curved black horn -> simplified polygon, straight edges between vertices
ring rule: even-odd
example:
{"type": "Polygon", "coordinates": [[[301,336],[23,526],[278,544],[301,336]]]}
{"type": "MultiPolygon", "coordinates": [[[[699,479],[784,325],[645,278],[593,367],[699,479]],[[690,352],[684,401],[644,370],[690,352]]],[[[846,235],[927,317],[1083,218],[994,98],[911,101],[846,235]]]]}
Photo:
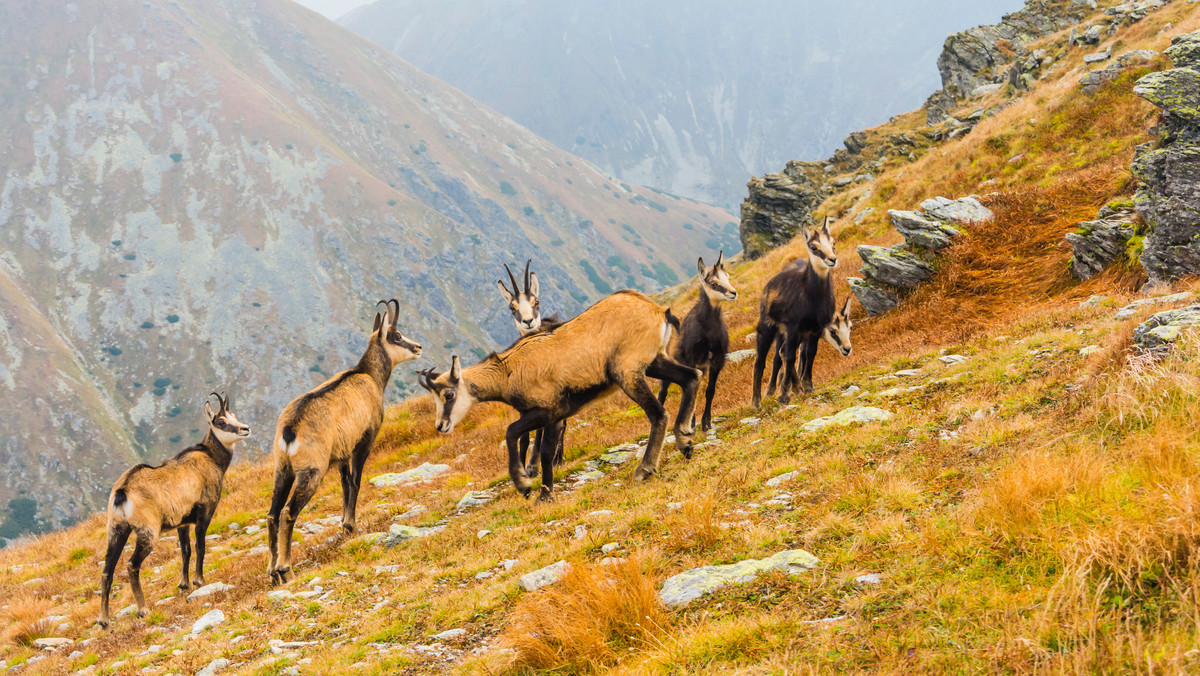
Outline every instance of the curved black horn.
{"type": "Polygon", "coordinates": [[[394,328],[398,322],[399,311],[400,307],[397,299],[394,298],[389,301],[389,307],[392,311],[393,314],[391,322],[391,326],[394,328]]]}
{"type": "Polygon", "coordinates": [[[512,285],[513,295],[516,295],[520,293],[520,288],[516,279],[508,265],[505,262],[504,267],[508,275],[512,285]]]}
{"type": "Polygon", "coordinates": [[[531,259],[527,259],[527,261],[524,272],[524,291],[527,295],[530,291],[530,267],[531,259]]]}

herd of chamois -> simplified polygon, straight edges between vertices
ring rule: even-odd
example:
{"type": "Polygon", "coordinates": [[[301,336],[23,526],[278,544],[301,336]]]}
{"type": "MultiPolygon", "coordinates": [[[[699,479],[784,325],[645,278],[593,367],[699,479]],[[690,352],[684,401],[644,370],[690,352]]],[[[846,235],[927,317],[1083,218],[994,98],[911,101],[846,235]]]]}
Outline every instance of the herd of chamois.
{"type": "MultiPolygon", "coordinates": [[[[666,432],[666,396],[672,383],[683,393],[673,425],[677,448],[689,459],[693,448],[696,397],[702,375],[708,374],[701,428],[708,431],[712,423],[712,401],[730,342],[721,304],[738,298],[720,255],[711,267],[698,259],[700,298],[681,322],[670,310],[632,289],[612,293],[569,321],[541,315],[538,279],[526,263],[523,287],[505,264],[512,288],[497,282],[520,334],[517,342],[466,367],[455,354],[445,373],[429,368],[416,372],[419,384],[434,396],[436,430],[448,435],[476,402],[503,401],[521,414],[506,430],[509,474],[518,492],[529,498],[534,477],[541,473],[540,501],[553,500],[554,466],[562,461],[565,422],[586,404],[618,388],[644,410],[650,424],[649,441],[634,478],[646,480],[657,472],[666,432]],[[648,377],[660,381],[658,394],[653,393],[648,377]]],[[[268,513],[269,574],[274,585],[292,580],[291,543],[296,520],[332,466],[340,472],[343,499],[342,528],[347,534],[355,530],[355,510],[363,469],[383,420],[385,390],[396,365],[419,358],[423,346],[403,336],[398,328],[399,302],[384,300],[359,363],[288,403],[278,419],[272,449],[275,467],[273,492],[268,513]]],[[[202,586],[205,538],[216,509],[234,445],[248,437],[251,430],[234,416],[227,395],[213,393],[219,408],[204,404],[209,430],[205,439],[157,467],[140,464],[126,471],[115,483],[108,500],[107,551],[102,572],[100,626],[108,626],[112,576],[128,538],[136,537],[127,571],[140,618],[148,612],[140,581],[140,568],[164,529],[177,530],[182,560],[181,590],[202,586]],[[195,540],[195,575],[189,579],[190,534],[195,540]]],[[[783,368],[781,403],[797,388],[812,392],[812,364],[821,336],[843,355],[851,354],[850,296],[838,310],[830,272],[838,264],[828,217],[820,228],[803,228],[804,254],[769,281],[761,294],[752,404],[761,406],[761,382],[767,358],[774,354],[768,396],[774,393],[778,373],[783,368]]]]}

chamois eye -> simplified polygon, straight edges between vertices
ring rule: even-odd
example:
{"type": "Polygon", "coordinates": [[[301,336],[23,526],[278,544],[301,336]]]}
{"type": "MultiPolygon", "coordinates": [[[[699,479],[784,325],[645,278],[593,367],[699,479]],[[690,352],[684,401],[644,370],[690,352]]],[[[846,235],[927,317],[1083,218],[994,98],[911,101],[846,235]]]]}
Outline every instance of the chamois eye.
{"type": "Polygon", "coordinates": [[[452,401],[455,397],[455,393],[452,391],[450,391],[445,394],[445,397],[446,401],[452,401]]]}

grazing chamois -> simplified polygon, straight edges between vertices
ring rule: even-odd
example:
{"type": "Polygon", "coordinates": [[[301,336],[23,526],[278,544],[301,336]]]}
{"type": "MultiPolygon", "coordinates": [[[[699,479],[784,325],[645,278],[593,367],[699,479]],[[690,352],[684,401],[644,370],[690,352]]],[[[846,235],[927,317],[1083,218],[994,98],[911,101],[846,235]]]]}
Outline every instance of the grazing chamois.
{"type": "Polygon", "coordinates": [[[316,388],[290,402],[279,417],[272,452],[275,463],[274,487],[268,518],[268,537],[270,554],[269,575],[274,583],[291,581],[291,545],[294,526],[300,512],[313,496],[329,468],[337,465],[341,475],[343,502],[342,527],[346,533],[354,532],[356,505],[363,469],[383,420],[383,396],[395,365],[418,358],[423,346],[402,336],[397,326],[399,303],[394,299],[378,303],[386,306],[386,316],[377,313],[365,352],[355,367],[339,373],[316,388]]]}
{"type": "Polygon", "coordinates": [[[752,404],[761,407],[761,383],[767,357],[772,353],[777,338],[781,339],[780,362],[786,366],[780,402],[789,403],[791,391],[800,385],[806,393],[812,391],[812,368],[820,336],[834,319],[836,302],[832,284],[831,271],[838,263],[835,251],[835,242],[829,227],[830,220],[827,216],[822,227],[814,230],[804,227],[801,232],[805,247],[805,256],[786,267],[766,284],[760,299],[760,318],[757,326],[756,345],[752,404]],[[796,361],[798,352],[801,358],[801,375],[797,374],[796,361]]]}
{"type": "Polygon", "coordinates": [[[477,401],[503,401],[517,410],[521,417],[507,428],[506,435],[510,476],[518,492],[528,497],[532,486],[519,457],[517,444],[521,435],[538,428],[545,429],[539,451],[543,481],[539,501],[552,500],[553,452],[564,419],[611,389],[619,388],[645,411],[651,426],[646,452],[634,478],[644,481],[657,471],[666,428],[666,413],[646,381],[647,376],[679,384],[683,391],[681,407],[674,423],[678,449],[690,458],[694,431],[690,417],[698,384],[699,372],[670,358],[666,352],[672,333],[680,324],[670,311],[640,293],[627,290],[612,294],[552,332],[532,334],[501,353],[493,353],[472,367],[462,368],[455,354],[448,372],[440,374],[429,368],[419,373],[419,383],[434,395],[437,430],[448,435],[477,401]]]}
{"type": "MultiPolygon", "coordinates": [[[[702,258],[698,260],[697,268],[699,276],[700,292],[698,300],[683,320],[673,351],[673,358],[680,363],[706,371],[708,380],[705,395],[705,405],[701,420],[701,430],[708,431],[711,426],[711,409],[719,375],[724,365],[729,346],[729,332],[720,306],[722,302],[736,300],[738,293],[731,284],[727,273],[723,266],[723,250],[712,268],[706,267],[702,258]]],[[[670,384],[664,381],[659,389],[658,401],[665,404],[670,384]]]]}
{"type": "MultiPolygon", "coordinates": [[[[504,264],[505,269],[512,284],[512,292],[507,288],[502,280],[497,280],[497,284],[508,305],[521,338],[539,332],[552,331],[563,323],[557,313],[548,317],[543,317],[540,310],[539,284],[536,273],[530,271],[531,259],[527,259],[524,274],[524,291],[520,290],[517,280],[508,266],[504,264]]],[[[538,460],[535,454],[529,454],[530,434],[526,433],[519,442],[520,457],[528,476],[535,477],[538,473],[538,460]]],[[[566,421],[564,419],[563,432],[560,436],[555,451],[554,466],[562,465],[564,458],[565,432],[566,421]]],[[[539,428],[534,435],[534,450],[540,448],[543,430],[539,428]]]]}
{"type": "Polygon", "coordinates": [[[220,500],[224,475],[231,462],[233,446],[250,435],[249,427],[239,422],[229,408],[229,398],[214,393],[220,406],[215,413],[207,400],[204,407],[209,429],[203,441],[182,451],[173,458],[156,467],[139,464],[122,474],[111,491],[107,509],[107,549],[101,581],[101,607],[98,625],[106,628],[109,623],[109,600],[114,572],[125,545],[131,533],[136,535],[135,547],[128,563],[129,580],[136,601],[138,618],[146,616],[147,608],[140,581],[140,568],[164,529],[177,529],[182,562],[179,589],[187,592],[192,585],[204,586],[203,568],[207,530],[220,500]],[[188,526],[194,526],[196,558],[194,581],[188,581],[191,550],[188,526]]]}

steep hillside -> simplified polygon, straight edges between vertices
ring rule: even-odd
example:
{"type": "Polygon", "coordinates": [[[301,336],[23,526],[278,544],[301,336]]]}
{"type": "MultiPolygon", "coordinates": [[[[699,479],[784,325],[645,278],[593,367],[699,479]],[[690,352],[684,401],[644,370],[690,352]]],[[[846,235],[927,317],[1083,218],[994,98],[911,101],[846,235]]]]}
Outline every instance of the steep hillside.
{"type": "Polygon", "coordinates": [[[990,20],[1021,5],[1020,0],[880,2],[860,0],[839,3],[767,1],[763,2],[565,2],[550,0],[378,0],[339,19],[341,23],[502,112],[556,144],[589,159],[620,178],[708,202],[731,205],[742,199],[746,180],[796,157],[826,155],[849,131],[880,122],[893,112],[913,108],[936,86],[935,57],[947,33],[990,20]]]}
{"type": "Polygon", "coordinates": [[[184,414],[211,389],[228,389],[253,425],[264,434],[287,400],[358,358],[376,300],[397,296],[404,309],[402,327],[440,357],[454,350],[478,354],[512,338],[513,330],[494,287],[503,263],[535,258],[549,308],[571,314],[614,287],[658,288],[675,283],[694,268],[694,251],[736,246],[735,225],[724,211],[618,182],[370,43],[290,2],[130,2],[7,2],[0,10],[0,307],[0,404],[13,413],[0,420],[0,535],[64,521],[95,509],[121,464],[169,456],[198,426],[184,414]],[[4,527],[3,508],[13,499],[40,504],[36,516],[4,527]]]}
{"type": "MultiPolygon", "coordinates": [[[[1135,192],[1127,168],[1161,116],[1132,90],[1139,77],[1170,66],[1163,57],[1135,66],[1085,92],[1086,48],[1074,47],[1055,56],[1058,67],[1011,95],[1011,103],[912,161],[884,168],[870,185],[851,186],[818,205],[818,213],[838,213],[838,297],[859,267],[855,244],[892,244],[900,238],[876,211],[912,208],[925,197],[977,193],[996,219],[970,226],[942,255],[936,275],[884,316],[856,319],[851,357],[818,350],[815,393],[790,405],[749,409],[751,360],[730,363],[717,394],[717,430],[689,461],[668,449],[658,478],[634,484],[630,459],[647,430],[643,414],[618,394],[590,407],[571,423],[556,503],[528,503],[511,490],[499,441],[513,414],[502,406],[481,406],[448,438],[433,431],[431,400],[417,397],[390,409],[369,478],[435,463],[446,468],[426,483],[363,486],[358,521],[364,535],[336,538],[340,487],[330,478],[301,519],[298,580],[282,590],[266,586],[264,520],[271,472],[264,464],[235,467],[211,533],[208,580],[232,586],[186,604],[174,592],[179,563],[174,541],[161,542],[143,577],[154,610],[145,622],[123,615],[108,632],[94,628],[98,566],[104,554],[102,516],[0,553],[0,658],[18,674],[101,673],[353,673],[681,673],[910,672],[1190,673],[1200,669],[1200,539],[1196,532],[1200,471],[1200,335],[1183,331],[1168,355],[1149,355],[1130,345],[1134,328],[1155,312],[1200,300],[1195,280],[1140,294],[1144,272],[1127,260],[1082,283],[1071,275],[1065,235],[1105,205],[1119,206],[1135,192]],[[669,579],[698,567],[770,560],[777,568],[676,606],[658,602],[669,579]],[[855,426],[823,427],[815,421],[858,405],[879,409],[855,426]],[[528,575],[562,560],[567,574],[537,591],[528,575]],[[225,620],[193,634],[193,622],[217,609],[225,620]]],[[[763,283],[802,251],[803,242],[791,242],[730,269],[741,296],[726,308],[735,349],[748,345],[763,283]]],[[[1178,0],[1106,35],[1098,48],[1164,50],[1176,33],[1200,32],[1200,6],[1178,0]]],[[[913,114],[866,134],[883,138],[916,128],[913,114]]],[[[689,284],[672,303],[682,313],[696,296],[689,284]]],[[[1042,37],[1052,45],[1074,26],[1042,37]]],[[[114,607],[130,602],[123,584],[114,607]]],[[[1102,21],[1103,7],[1080,18],[1102,21]]]]}

